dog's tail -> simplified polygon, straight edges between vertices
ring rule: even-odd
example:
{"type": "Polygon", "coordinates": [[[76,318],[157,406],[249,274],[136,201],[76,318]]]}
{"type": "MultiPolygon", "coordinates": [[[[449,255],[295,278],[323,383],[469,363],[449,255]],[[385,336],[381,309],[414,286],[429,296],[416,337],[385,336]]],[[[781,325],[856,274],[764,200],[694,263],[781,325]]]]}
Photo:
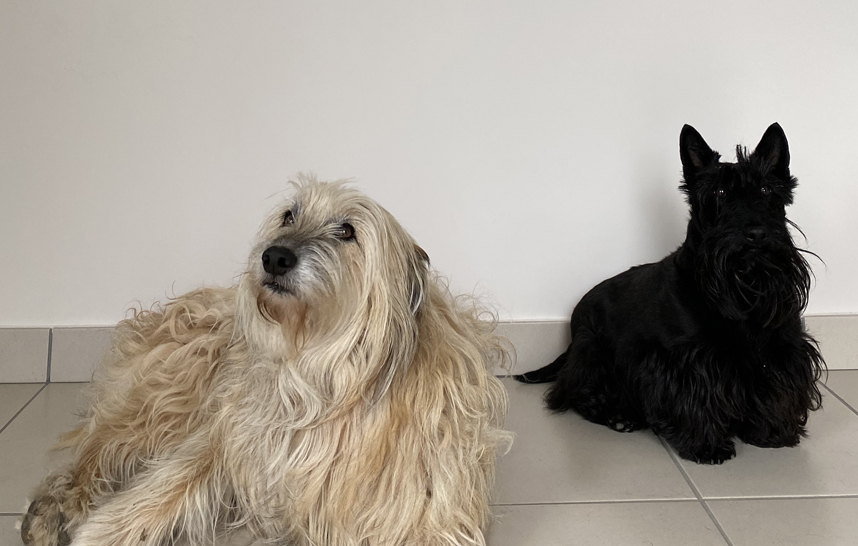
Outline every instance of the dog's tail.
{"type": "Polygon", "coordinates": [[[568,350],[562,354],[553,362],[537,370],[518,375],[513,376],[514,379],[523,383],[544,383],[556,380],[559,372],[566,362],[568,350]]]}

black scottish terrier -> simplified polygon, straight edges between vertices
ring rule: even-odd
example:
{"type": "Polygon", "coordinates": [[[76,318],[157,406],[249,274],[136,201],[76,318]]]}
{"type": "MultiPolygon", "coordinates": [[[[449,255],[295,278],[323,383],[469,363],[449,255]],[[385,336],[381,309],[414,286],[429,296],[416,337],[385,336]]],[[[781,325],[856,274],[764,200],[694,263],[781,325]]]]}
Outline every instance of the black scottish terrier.
{"type": "Polygon", "coordinates": [[[737,163],[723,163],[692,126],[684,126],[679,139],[684,181],[680,186],[692,209],[685,243],[660,262],[638,266],[600,283],[583,297],[571,316],[572,343],[564,354],[542,369],[515,378],[528,383],[557,381],[546,394],[547,407],[556,411],[575,410],[587,419],[625,433],[649,426],[683,457],[699,463],[719,464],[735,455],[734,437],[759,447],[795,446],[804,435],[808,412],[822,406],[817,382],[825,366],[814,339],[803,331],[800,316],[806,305],[811,283],[810,267],[789,234],[785,208],[792,203],[797,180],[790,175],[788,143],[777,122],[769,127],[753,153],[737,145],[737,163]]]}

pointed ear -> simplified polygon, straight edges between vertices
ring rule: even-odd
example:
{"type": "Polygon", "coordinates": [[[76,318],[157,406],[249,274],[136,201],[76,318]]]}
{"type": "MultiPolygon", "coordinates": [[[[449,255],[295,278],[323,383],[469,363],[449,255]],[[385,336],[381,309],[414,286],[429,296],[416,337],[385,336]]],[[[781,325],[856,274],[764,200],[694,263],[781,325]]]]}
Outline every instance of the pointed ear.
{"type": "Polygon", "coordinates": [[[687,124],[683,126],[680,136],[680,154],[684,172],[686,176],[694,172],[702,167],[716,163],[721,156],[709,147],[700,134],[691,126],[687,124]]]}
{"type": "Polygon", "coordinates": [[[790,158],[787,139],[783,130],[778,123],[772,123],[765,132],[761,140],[750,157],[761,162],[765,171],[770,171],[781,177],[789,178],[789,166],[790,158]]]}

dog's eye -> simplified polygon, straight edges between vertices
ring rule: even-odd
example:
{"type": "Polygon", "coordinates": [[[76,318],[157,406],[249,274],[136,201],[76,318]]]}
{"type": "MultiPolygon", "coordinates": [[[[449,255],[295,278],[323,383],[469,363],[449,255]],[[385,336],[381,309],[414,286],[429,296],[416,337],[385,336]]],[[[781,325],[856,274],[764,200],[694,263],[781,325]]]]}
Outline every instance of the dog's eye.
{"type": "Polygon", "coordinates": [[[283,217],[283,221],[282,225],[290,225],[294,224],[294,216],[292,211],[290,210],[289,210],[284,213],[283,217]]]}
{"type": "Polygon", "coordinates": [[[762,195],[766,196],[770,195],[772,191],[770,187],[766,185],[765,185],[761,187],[761,191],[762,195]]]}
{"type": "Polygon", "coordinates": [[[714,191],[714,195],[719,198],[721,198],[725,196],[726,195],[726,191],[722,188],[719,188],[714,191]]]}
{"type": "Polygon", "coordinates": [[[348,223],[343,223],[335,228],[335,234],[339,239],[346,240],[350,240],[354,239],[355,235],[354,229],[352,225],[348,223]]]}

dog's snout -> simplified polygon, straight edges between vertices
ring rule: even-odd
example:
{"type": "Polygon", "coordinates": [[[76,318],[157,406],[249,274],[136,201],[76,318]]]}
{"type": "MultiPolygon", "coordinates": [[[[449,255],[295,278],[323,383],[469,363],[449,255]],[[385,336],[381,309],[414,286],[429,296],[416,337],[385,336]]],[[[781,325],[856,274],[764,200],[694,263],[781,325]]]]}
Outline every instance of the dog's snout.
{"type": "Polygon", "coordinates": [[[765,227],[754,227],[746,230],[745,232],[745,236],[749,241],[754,242],[761,242],[767,238],[768,233],[765,227]]]}
{"type": "Polygon", "coordinates": [[[262,255],[262,259],[263,267],[265,272],[275,276],[283,275],[296,265],[297,261],[297,257],[291,249],[280,246],[272,246],[265,250],[262,255]]]}

